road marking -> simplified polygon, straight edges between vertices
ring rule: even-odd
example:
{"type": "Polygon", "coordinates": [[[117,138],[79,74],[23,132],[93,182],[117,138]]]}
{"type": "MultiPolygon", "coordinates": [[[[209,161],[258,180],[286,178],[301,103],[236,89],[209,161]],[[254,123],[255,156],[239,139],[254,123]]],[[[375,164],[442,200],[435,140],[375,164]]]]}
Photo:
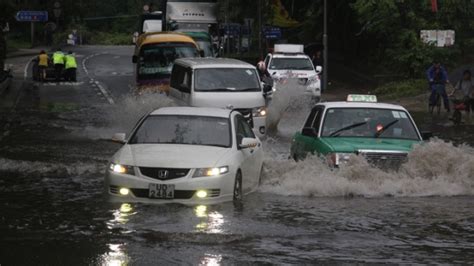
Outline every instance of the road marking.
{"type": "Polygon", "coordinates": [[[97,86],[102,93],[105,98],[107,99],[110,104],[115,104],[114,100],[113,99],[104,87],[97,81],[96,82],[97,86]]]}
{"type": "Polygon", "coordinates": [[[55,86],[59,85],[66,86],[78,86],[84,84],[84,82],[52,82],[42,83],[38,82],[37,84],[40,84],[44,86],[55,86]]]}
{"type": "MultiPolygon", "coordinates": [[[[82,67],[84,71],[89,78],[90,80],[89,82],[93,88],[94,87],[96,90],[98,86],[98,88],[102,94],[107,100],[110,104],[115,104],[115,102],[110,94],[99,82],[100,81],[95,81],[90,75],[88,70],[86,66],[86,62],[93,57],[101,55],[108,54],[107,52],[101,52],[103,53],[98,53],[92,54],[84,58],[84,60],[82,62],[82,67]]],[[[97,95],[100,95],[100,93],[97,93],[97,95]]]]}
{"type": "Polygon", "coordinates": [[[28,71],[29,67],[32,62],[36,57],[35,55],[33,58],[32,56],[31,60],[30,58],[24,69],[24,80],[26,80],[28,75],[28,71]]]}

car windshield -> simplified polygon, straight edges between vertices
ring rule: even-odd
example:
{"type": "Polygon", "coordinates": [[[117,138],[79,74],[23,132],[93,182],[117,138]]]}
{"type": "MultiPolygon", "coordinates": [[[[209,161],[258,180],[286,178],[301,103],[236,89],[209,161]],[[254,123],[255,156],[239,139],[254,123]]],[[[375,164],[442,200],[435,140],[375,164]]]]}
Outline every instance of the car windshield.
{"type": "Polygon", "coordinates": [[[208,69],[197,69],[195,72],[195,91],[261,91],[257,73],[254,69],[240,68],[210,68],[208,69]]]}
{"type": "Polygon", "coordinates": [[[407,113],[401,110],[366,108],[331,108],[326,111],[321,136],[324,137],[358,137],[381,138],[420,140],[415,126],[407,113]]]}
{"type": "Polygon", "coordinates": [[[142,48],[138,64],[138,74],[140,79],[145,79],[168,78],[171,74],[172,67],[175,60],[179,58],[194,57],[198,57],[198,52],[195,46],[191,43],[165,43],[161,44],[146,45],[142,48]]]}
{"type": "Polygon", "coordinates": [[[178,144],[201,145],[227,147],[231,147],[230,127],[228,118],[196,116],[176,115],[152,115],[147,117],[135,132],[130,140],[130,144],[143,144],[147,143],[160,144],[178,144]]]}
{"type": "Polygon", "coordinates": [[[314,70],[314,68],[311,61],[307,58],[274,58],[271,61],[269,68],[271,70],[314,70]]]}

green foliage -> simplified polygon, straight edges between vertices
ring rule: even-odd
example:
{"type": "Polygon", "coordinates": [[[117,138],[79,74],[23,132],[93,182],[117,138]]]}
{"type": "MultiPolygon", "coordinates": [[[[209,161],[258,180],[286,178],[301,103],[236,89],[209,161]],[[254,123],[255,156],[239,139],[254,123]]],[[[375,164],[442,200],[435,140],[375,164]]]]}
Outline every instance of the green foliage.
{"type": "Polygon", "coordinates": [[[427,87],[428,85],[426,79],[408,79],[400,81],[392,82],[388,83],[376,88],[374,92],[377,96],[382,96],[383,98],[394,99],[402,97],[406,97],[419,95],[427,91],[427,87]]]}

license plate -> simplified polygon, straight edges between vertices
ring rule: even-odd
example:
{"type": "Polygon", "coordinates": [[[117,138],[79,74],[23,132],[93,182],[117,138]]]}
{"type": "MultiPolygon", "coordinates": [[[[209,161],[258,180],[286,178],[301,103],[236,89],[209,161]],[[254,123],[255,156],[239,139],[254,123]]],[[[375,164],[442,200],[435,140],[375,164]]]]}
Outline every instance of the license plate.
{"type": "Polygon", "coordinates": [[[174,191],[175,185],[169,184],[150,184],[149,187],[149,198],[158,199],[173,199],[174,197],[174,191]]]}

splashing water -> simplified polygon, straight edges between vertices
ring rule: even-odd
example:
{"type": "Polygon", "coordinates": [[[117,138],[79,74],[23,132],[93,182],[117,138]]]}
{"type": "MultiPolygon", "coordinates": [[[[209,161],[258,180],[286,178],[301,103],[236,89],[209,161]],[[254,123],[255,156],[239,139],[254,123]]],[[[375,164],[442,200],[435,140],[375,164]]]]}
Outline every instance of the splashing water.
{"type": "Polygon", "coordinates": [[[110,106],[102,115],[108,124],[108,126],[100,128],[89,126],[80,129],[76,134],[93,139],[108,139],[115,133],[129,133],[141,117],[152,111],[163,107],[176,106],[175,102],[170,98],[163,94],[153,93],[136,96],[129,95],[123,98],[114,105],[110,106]]]}
{"type": "Polygon", "coordinates": [[[474,195],[474,149],[466,144],[456,147],[449,143],[438,139],[421,145],[417,145],[408,157],[408,161],[396,172],[389,172],[370,166],[362,156],[353,156],[347,164],[338,169],[332,170],[319,158],[314,155],[301,162],[295,162],[291,160],[280,160],[266,159],[265,164],[265,170],[262,177],[263,184],[259,191],[287,195],[323,197],[330,196],[353,196],[353,195],[370,197],[389,196],[441,196],[474,195]]]}
{"type": "Polygon", "coordinates": [[[272,99],[268,107],[268,114],[266,122],[267,124],[267,129],[271,132],[275,132],[279,126],[280,122],[284,116],[291,118],[289,119],[285,119],[285,123],[290,123],[290,125],[285,124],[282,128],[289,129],[287,128],[292,128],[296,125],[300,126],[311,108],[313,103],[310,95],[306,93],[304,87],[298,84],[296,80],[290,79],[286,83],[276,82],[276,90],[273,94],[272,99]]]}

